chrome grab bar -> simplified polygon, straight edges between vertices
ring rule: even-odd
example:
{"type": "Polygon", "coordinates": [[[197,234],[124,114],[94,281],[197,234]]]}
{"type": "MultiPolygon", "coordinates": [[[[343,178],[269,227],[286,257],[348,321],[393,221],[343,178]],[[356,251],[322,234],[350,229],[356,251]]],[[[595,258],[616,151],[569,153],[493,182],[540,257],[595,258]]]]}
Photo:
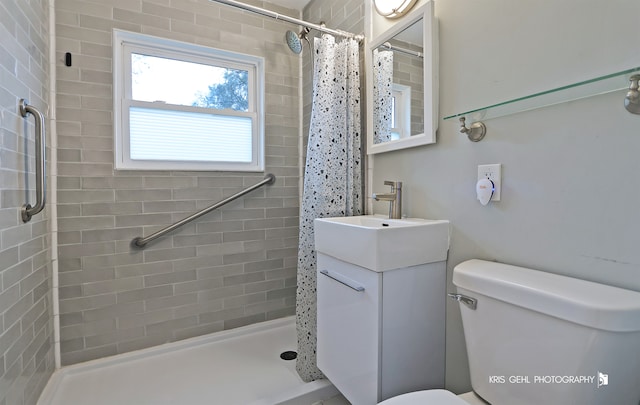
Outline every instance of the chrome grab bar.
{"type": "Polygon", "coordinates": [[[189,223],[198,218],[232,201],[266,184],[272,184],[276,181],[276,176],[270,173],[265,176],[265,179],[239,192],[216,203],[171,225],[164,228],[146,237],[137,237],[132,240],[131,245],[137,248],[143,248],[150,242],[184,225],[189,223]]]}
{"type": "Polygon", "coordinates": [[[45,119],[43,114],[39,112],[36,108],[28,104],[24,98],[19,101],[19,110],[22,117],[26,117],[30,113],[35,117],[35,141],[36,163],[36,205],[32,207],[29,203],[25,203],[21,209],[21,216],[24,223],[29,222],[34,214],[35,215],[44,209],[46,201],[46,146],[45,119]]]}
{"type": "Polygon", "coordinates": [[[358,285],[352,283],[351,280],[345,280],[341,274],[335,273],[335,275],[330,274],[328,270],[320,270],[320,274],[324,275],[350,288],[358,292],[364,292],[365,290],[366,289],[362,286],[358,285]]]}

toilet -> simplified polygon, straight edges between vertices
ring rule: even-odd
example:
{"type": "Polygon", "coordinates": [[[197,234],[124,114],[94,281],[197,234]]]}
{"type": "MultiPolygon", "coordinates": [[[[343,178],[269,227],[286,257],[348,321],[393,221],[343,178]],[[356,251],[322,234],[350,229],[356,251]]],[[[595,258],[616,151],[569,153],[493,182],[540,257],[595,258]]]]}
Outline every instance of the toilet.
{"type": "Polygon", "coordinates": [[[496,405],[512,404],[527,405],[550,404],[640,404],[640,292],[633,291],[540,271],[482,260],[469,260],[454,267],[453,281],[458,293],[449,295],[459,302],[470,368],[471,383],[473,391],[459,396],[442,389],[418,391],[400,395],[381,401],[379,405],[410,405],[414,404],[447,405],[489,404],[496,405]]]}
{"type": "Polygon", "coordinates": [[[414,405],[418,404],[425,405],[487,405],[487,403],[478,397],[472,392],[457,396],[449,391],[441,389],[434,389],[430,390],[418,391],[397,396],[386,400],[379,403],[379,405],[414,405]]]}

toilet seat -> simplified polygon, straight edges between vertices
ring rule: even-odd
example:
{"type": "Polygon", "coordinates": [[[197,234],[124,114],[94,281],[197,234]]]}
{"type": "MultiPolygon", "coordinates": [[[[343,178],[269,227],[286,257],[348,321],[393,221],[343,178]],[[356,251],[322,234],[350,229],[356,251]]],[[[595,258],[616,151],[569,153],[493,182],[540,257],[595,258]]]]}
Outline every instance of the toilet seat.
{"type": "Polygon", "coordinates": [[[469,405],[469,403],[463,400],[451,392],[443,389],[434,389],[430,390],[426,390],[413,392],[390,398],[379,403],[378,405],[415,405],[419,404],[440,405],[469,405]]]}

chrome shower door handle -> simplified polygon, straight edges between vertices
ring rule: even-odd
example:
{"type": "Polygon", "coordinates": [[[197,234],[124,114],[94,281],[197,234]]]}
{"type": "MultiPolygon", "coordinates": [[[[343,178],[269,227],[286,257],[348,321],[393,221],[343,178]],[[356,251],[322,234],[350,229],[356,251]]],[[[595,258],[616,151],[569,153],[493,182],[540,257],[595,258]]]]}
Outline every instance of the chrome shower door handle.
{"type": "Polygon", "coordinates": [[[19,103],[19,110],[22,117],[26,117],[30,112],[35,118],[35,150],[36,154],[35,158],[36,162],[36,205],[32,206],[28,203],[24,204],[21,209],[21,216],[24,223],[29,222],[34,214],[35,215],[44,209],[46,201],[46,164],[45,160],[46,146],[45,123],[45,119],[43,114],[39,112],[36,108],[30,105],[22,98],[19,103]]]}

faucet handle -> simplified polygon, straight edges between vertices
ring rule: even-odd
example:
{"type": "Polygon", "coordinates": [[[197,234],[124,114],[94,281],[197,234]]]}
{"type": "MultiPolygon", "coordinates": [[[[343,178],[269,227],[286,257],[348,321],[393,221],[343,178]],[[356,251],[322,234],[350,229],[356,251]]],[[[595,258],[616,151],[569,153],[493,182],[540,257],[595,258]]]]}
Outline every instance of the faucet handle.
{"type": "Polygon", "coordinates": [[[387,185],[392,187],[392,191],[396,190],[397,189],[401,189],[402,187],[402,182],[400,181],[389,181],[385,180],[383,185],[387,185]]]}

